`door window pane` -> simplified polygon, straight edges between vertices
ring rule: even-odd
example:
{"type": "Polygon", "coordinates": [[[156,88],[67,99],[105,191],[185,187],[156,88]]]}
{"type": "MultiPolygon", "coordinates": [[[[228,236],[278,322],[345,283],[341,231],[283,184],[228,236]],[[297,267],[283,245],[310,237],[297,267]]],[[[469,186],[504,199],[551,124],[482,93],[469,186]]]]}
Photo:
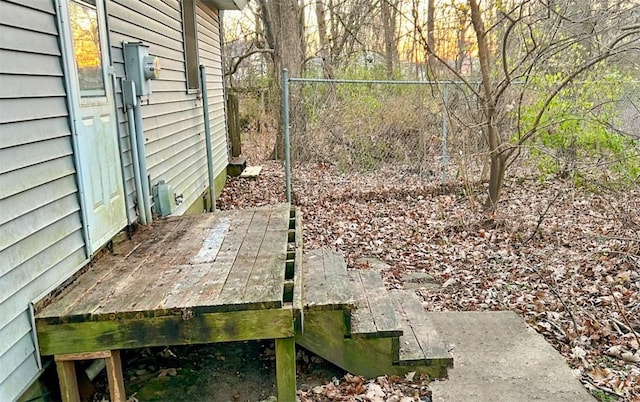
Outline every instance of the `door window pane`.
{"type": "Polygon", "coordinates": [[[69,4],[70,19],[76,65],[81,96],[105,96],[105,87],[99,31],[98,17],[96,8],[84,3],[72,1],[69,4]]]}

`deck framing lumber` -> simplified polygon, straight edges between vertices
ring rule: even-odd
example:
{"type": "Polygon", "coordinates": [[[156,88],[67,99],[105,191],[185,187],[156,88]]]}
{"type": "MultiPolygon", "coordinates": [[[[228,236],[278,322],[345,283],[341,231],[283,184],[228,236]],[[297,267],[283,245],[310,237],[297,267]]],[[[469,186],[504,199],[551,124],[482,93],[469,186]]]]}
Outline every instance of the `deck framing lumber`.
{"type": "Polygon", "coordinates": [[[175,345],[283,338],[295,336],[292,309],[282,308],[278,309],[257,310],[196,314],[191,310],[184,310],[177,315],[157,317],[135,318],[55,324],[49,324],[42,320],[38,321],[37,328],[41,355],[51,355],[90,352],[98,350],[113,350],[156,346],[175,345]]]}
{"type": "Polygon", "coordinates": [[[80,398],[75,365],[75,360],[63,361],[56,361],[56,368],[59,380],[61,397],[64,402],[80,402],[80,398]]]}
{"type": "Polygon", "coordinates": [[[111,356],[106,359],[106,366],[111,402],[124,402],[127,400],[124,382],[122,366],[120,355],[120,351],[116,350],[111,351],[111,356]]]}
{"type": "Polygon", "coordinates": [[[296,402],[296,363],[295,338],[289,338],[275,339],[276,367],[276,381],[278,397],[279,402],[296,402]]]}

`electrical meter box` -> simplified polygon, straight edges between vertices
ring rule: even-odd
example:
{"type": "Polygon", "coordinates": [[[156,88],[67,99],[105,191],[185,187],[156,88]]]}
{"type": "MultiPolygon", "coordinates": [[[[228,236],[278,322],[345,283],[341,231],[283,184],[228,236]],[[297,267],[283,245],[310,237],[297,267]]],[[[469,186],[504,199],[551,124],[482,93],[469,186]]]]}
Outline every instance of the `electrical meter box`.
{"type": "Polygon", "coordinates": [[[176,209],[175,195],[170,185],[166,184],[164,180],[159,180],[157,184],[153,188],[154,205],[155,211],[159,216],[168,216],[176,209]]]}
{"type": "Polygon", "coordinates": [[[151,90],[149,80],[156,79],[159,77],[160,69],[159,60],[157,57],[149,56],[149,47],[141,43],[123,43],[124,52],[125,70],[127,79],[135,83],[135,91],[138,96],[145,96],[150,94],[151,90]]]}

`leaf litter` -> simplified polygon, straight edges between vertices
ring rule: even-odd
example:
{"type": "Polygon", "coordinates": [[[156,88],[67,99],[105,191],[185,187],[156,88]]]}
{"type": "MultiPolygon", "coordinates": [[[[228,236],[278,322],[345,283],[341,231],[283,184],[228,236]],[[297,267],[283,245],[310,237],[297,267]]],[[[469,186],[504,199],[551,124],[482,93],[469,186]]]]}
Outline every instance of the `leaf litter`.
{"type": "MultiPolygon", "coordinates": [[[[330,248],[344,253],[350,267],[363,267],[373,257],[389,265],[383,274],[389,288],[402,288],[411,274],[422,273],[433,278],[440,286],[419,287],[417,291],[429,311],[511,310],[518,313],[562,354],[587,389],[605,393],[620,400],[632,401],[640,398],[640,195],[638,187],[621,191],[593,184],[589,189],[559,179],[543,182],[521,170],[507,178],[500,206],[496,213],[487,214],[478,202],[485,192],[484,184],[455,181],[442,186],[438,180],[424,180],[405,169],[397,168],[370,173],[341,173],[335,167],[324,164],[310,164],[295,168],[293,180],[293,200],[302,210],[305,248],[330,248]]],[[[285,202],[283,169],[278,162],[267,161],[260,177],[254,180],[230,178],[217,204],[220,209],[248,208],[285,202]]],[[[299,395],[302,400],[377,400],[369,384],[380,386],[384,393],[381,400],[394,400],[395,396],[419,400],[420,396],[396,394],[396,382],[385,388],[374,379],[357,383],[363,386],[354,388],[354,382],[346,377],[299,395]]]]}

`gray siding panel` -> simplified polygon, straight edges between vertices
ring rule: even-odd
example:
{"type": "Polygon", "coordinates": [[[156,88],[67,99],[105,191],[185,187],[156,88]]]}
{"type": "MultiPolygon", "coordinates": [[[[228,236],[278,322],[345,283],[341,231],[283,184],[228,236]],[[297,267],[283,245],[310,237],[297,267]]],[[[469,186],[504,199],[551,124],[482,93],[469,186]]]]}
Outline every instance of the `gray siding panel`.
{"type": "Polygon", "coordinates": [[[54,285],[61,282],[78,269],[85,260],[84,247],[73,157],[73,151],[53,1],[32,0],[24,1],[0,1],[0,400],[13,400],[39,374],[28,311],[30,302],[54,285]]]}
{"type": "Polygon", "coordinates": [[[21,145],[62,137],[69,135],[69,124],[66,116],[63,117],[12,123],[3,125],[0,131],[0,148],[16,147],[21,145]]]}
{"type": "Polygon", "coordinates": [[[30,0],[8,0],[8,2],[16,4],[21,5],[28,9],[32,9],[38,11],[49,14],[55,14],[54,5],[54,1],[30,0]]]}
{"type": "Polygon", "coordinates": [[[57,35],[57,29],[54,15],[49,13],[41,12],[34,12],[17,3],[5,2],[0,2],[0,24],[30,31],[35,31],[45,33],[51,35],[57,35]]]}
{"type": "Polygon", "coordinates": [[[7,319],[7,323],[0,327],[0,356],[6,355],[12,346],[26,335],[31,333],[31,324],[27,310],[24,311],[19,311],[12,320],[7,319]]]}
{"type": "Polygon", "coordinates": [[[24,53],[0,48],[0,74],[24,74],[32,76],[42,75],[49,76],[62,76],[63,74],[59,58],[33,53],[24,53]],[[19,57],[21,63],[15,63],[19,57]]]}
{"type": "Polygon", "coordinates": [[[4,355],[0,355],[0,359],[5,363],[0,366],[0,384],[6,380],[15,368],[20,366],[27,358],[35,352],[35,348],[31,334],[27,333],[14,344],[4,355]]]}
{"type": "Polygon", "coordinates": [[[60,56],[60,52],[56,36],[40,32],[29,31],[19,28],[4,25],[0,25],[0,47],[7,49],[33,53],[45,54],[49,55],[60,56]]]}
{"type": "MultiPolygon", "coordinates": [[[[3,235],[0,239],[0,252],[32,235],[34,233],[53,225],[58,221],[60,216],[66,217],[78,211],[79,207],[76,193],[75,192],[60,199],[54,201],[45,208],[39,208],[8,222],[3,225],[3,235]]],[[[0,291],[0,303],[6,294],[0,291]]]]}
{"type": "MultiPolygon", "coordinates": [[[[10,196],[26,191],[47,183],[75,174],[75,169],[73,161],[70,157],[66,157],[27,167],[11,174],[0,174],[0,187],[3,191],[0,195],[0,203],[10,196]]],[[[37,202],[34,198],[31,202],[37,202]]],[[[37,190],[39,195],[41,190],[37,190]]]]}
{"type": "Polygon", "coordinates": [[[23,311],[18,306],[27,304],[50,287],[60,282],[65,276],[70,267],[76,268],[83,262],[84,254],[82,238],[78,234],[73,234],[39,254],[31,260],[25,263],[23,268],[38,265],[38,269],[28,270],[12,270],[5,279],[15,281],[15,289],[8,289],[3,286],[6,295],[0,305],[0,327],[4,327],[23,311]],[[43,290],[38,288],[43,284],[48,284],[43,290]]]}
{"type": "Polygon", "coordinates": [[[66,93],[64,87],[63,83],[58,77],[44,76],[14,75],[4,75],[0,77],[0,87],[4,88],[0,95],[4,98],[16,98],[21,96],[38,97],[64,97],[66,93]]]}
{"type": "Polygon", "coordinates": [[[27,121],[37,119],[43,119],[63,116],[67,116],[67,106],[64,98],[60,97],[45,97],[41,98],[26,98],[0,99],[0,124],[22,121],[27,121]]]}
{"type": "MultiPolygon", "coordinates": [[[[80,231],[81,226],[77,214],[72,214],[64,217],[52,224],[22,240],[18,243],[6,249],[0,251],[0,258],[3,262],[3,266],[0,269],[0,278],[4,282],[0,286],[4,286],[5,282],[8,286],[19,285],[17,284],[10,284],[5,280],[4,276],[12,273],[22,276],[30,276],[32,272],[14,272],[22,270],[34,272],[42,268],[34,263],[25,264],[28,260],[35,258],[38,263],[47,263],[46,259],[39,256],[49,250],[57,244],[68,238],[69,235],[80,231]],[[17,267],[22,264],[22,268],[17,267]]],[[[57,254],[66,252],[69,250],[57,250],[57,254]]],[[[46,286],[43,291],[49,286],[46,286]]]]}
{"type": "MultiPolygon", "coordinates": [[[[29,383],[37,377],[39,373],[36,357],[34,353],[29,353],[19,366],[15,367],[9,374],[7,378],[0,383],[0,396],[7,396],[7,399],[2,399],[9,401],[13,399],[19,395],[29,383]]],[[[4,362],[6,356],[1,356],[0,359],[4,362]]],[[[29,320],[26,312],[23,314],[27,317],[24,319],[29,320]]]]}
{"type": "Polygon", "coordinates": [[[2,174],[40,163],[72,155],[72,145],[68,136],[44,141],[25,144],[17,147],[5,148],[0,149],[0,174],[2,174]]]}
{"type": "MultiPolygon", "coordinates": [[[[153,92],[142,105],[142,111],[146,141],[145,148],[149,173],[152,185],[162,179],[172,186],[174,191],[184,196],[184,203],[176,209],[175,214],[181,214],[205,192],[208,183],[202,108],[202,100],[195,94],[187,94],[180,1],[175,0],[112,0],[107,6],[109,14],[111,49],[116,75],[124,75],[123,59],[121,47],[122,41],[142,41],[150,47],[150,54],[159,57],[162,68],[159,79],[151,83],[153,92]]],[[[201,7],[198,11],[198,34],[202,42],[200,62],[207,66],[211,123],[214,131],[212,141],[215,156],[214,167],[217,173],[223,171],[228,164],[222,83],[217,13],[201,7]]],[[[119,116],[123,157],[126,167],[125,178],[129,205],[135,205],[135,198],[130,161],[130,148],[125,115],[119,107],[119,116]]],[[[129,210],[129,217],[135,216],[135,211],[129,210]]]]}
{"type": "Polygon", "coordinates": [[[67,176],[60,179],[56,180],[17,194],[3,201],[4,209],[0,210],[0,226],[4,224],[31,212],[35,212],[53,202],[69,195],[76,193],[77,188],[74,176],[67,176]]]}
{"type": "Polygon", "coordinates": [[[197,13],[199,28],[198,26],[200,60],[207,68],[208,101],[210,114],[210,123],[212,130],[212,146],[214,157],[214,167],[216,175],[221,173],[226,167],[228,163],[228,148],[225,118],[223,82],[223,76],[222,72],[218,13],[206,7],[200,6],[197,13]]]}

